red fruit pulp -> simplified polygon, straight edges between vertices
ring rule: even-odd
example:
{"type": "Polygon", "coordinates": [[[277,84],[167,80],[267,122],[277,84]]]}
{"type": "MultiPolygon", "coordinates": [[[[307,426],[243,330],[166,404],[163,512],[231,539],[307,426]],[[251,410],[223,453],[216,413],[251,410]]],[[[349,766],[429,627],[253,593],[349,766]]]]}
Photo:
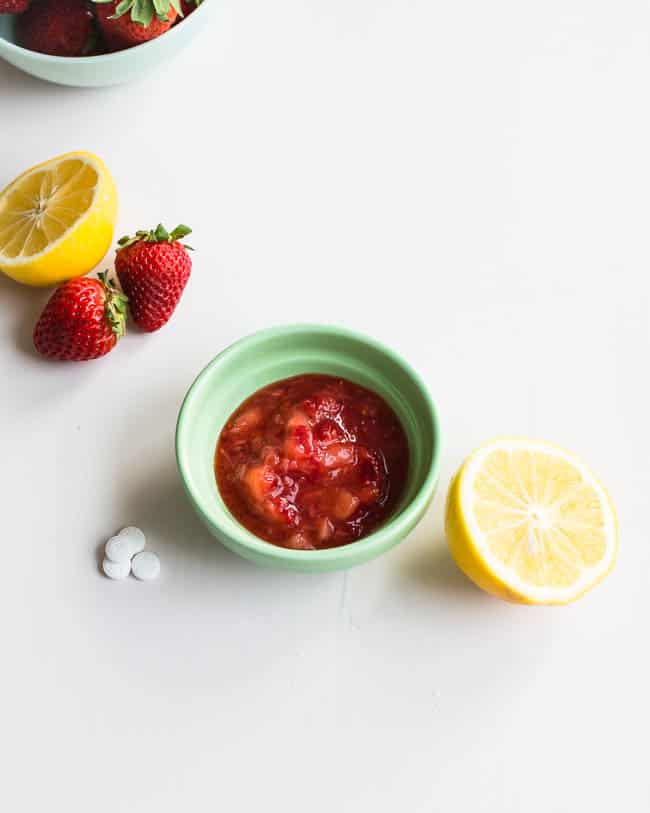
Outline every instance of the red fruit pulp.
{"type": "Polygon", "coordinates": [[[258,391],[243,403],[228,420],[219,437],[215,458],[215,472],[218,488],[226,505],[237,520],[258,537],[280,546],[306,550],[336,547],[356,541],[376,528],[395,508],[406,484],[409,462],[408,441],[397,416],[380,396],[347,380],[326,375],[306,374],[280,381],[258,391]]]}

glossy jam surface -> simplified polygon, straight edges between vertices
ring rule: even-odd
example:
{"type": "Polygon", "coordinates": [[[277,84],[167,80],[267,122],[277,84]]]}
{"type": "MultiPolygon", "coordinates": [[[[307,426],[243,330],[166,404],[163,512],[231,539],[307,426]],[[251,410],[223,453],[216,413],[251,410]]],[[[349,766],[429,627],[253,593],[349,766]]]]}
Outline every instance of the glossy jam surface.
{"type": "Polygon", "coordinates": [[[353,542],[368,534],[385,520],[397,504],[406,483],[409,461],[408,441],[396,414],[380,396],[346,380],[324,375],[307,374],[280,381],[257,391],[235,411],[222,430],[216,449],[215,470],[218,487],[224,502],[237,520],[258,537],[284,547],[309,550],[336,547],[353,542]]]}

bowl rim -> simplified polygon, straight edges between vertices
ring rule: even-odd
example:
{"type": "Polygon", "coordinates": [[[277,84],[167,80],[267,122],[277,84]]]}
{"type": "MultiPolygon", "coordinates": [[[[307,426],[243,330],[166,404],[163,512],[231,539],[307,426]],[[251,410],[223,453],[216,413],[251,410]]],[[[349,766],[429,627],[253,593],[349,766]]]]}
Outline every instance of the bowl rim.
{"type": "Polygon", "coordinates": [[[221,351],[202,369],[189,388],[181,404],[176,425],[175,448],[177,466],[187,495],[198,514],[223,537],[234,540],[237,544],[264,558],[279,562],[333,564],[351,559],[359,561],[371,558],[374,551],[380,553],[386,544],[395,539],[401,539],[409,532],[432,498],[439,475],[441,455],[441,441],[439,416],[429,390],[420,374],[400,355],[379,341],[363,333],[342,326],[310,323],[296,323],[262,329],[236,340],[221,351]],[[426,476],[411,500],[398,515],[393,517],[366,537],[347,545],[320,550],[295,550],[275,545],[259,538],[238,523],[234,529],[224,530],[204,505],[200,497],[194,492],[184,449],[185,437],[188,431],[187,416],[188,408],[200,387],[224,358],[237,352],[244,346],[255,347],[279,335],[290,335],[307,331],[338,336],[364,343],[387,357],[402,369],[413,381],[423,398],[433,430],[431,460],[426,476]]]}
{"type": "MultiPolygon", "coordinates": [[[[0,49],[6,49],[8,53],[13,53],[26,55],[35,62],[50,65],[94,65],[114,61],[127,61],[134,50],[141,53],[143,49],[161,48],[160,42],[168,38],[179,35],[178,30],[181,25],[175,25],[162,35],[146,42],[118,51],[89,56],[73,57],[56,56],[31,50],[0,36],[0,49]]],[[[209,4],[210,0],[206,0],[183,20],[183,24],[187,24],[198,15],[205,13],[205,9],[209,4]]]]}

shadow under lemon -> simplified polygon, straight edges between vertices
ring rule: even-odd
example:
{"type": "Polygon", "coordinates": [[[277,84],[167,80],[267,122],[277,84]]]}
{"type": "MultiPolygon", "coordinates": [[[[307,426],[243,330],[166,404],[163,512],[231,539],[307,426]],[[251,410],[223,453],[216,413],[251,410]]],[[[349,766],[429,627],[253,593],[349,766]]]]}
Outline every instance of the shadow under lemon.
{"type": "Polygon", "coordinates": [[[404,559],[403,569],[403,576],[425,590],[448,591],[456,593],[460,591],[479,597],[483,595],[478,589],[460,570],[454,561],[449,551],[444,536],[431,539],[428,543],[421,543],[413,553],[404,559]]]}

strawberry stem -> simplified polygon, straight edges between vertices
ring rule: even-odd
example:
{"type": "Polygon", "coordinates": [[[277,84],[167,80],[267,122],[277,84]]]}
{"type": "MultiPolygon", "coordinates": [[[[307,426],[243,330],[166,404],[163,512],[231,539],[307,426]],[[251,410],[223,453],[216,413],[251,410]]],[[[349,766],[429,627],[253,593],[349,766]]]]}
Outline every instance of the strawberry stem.
{"type": "MultiPolygon", "coordinates": [[[[180,224],[170,232],[161,224],[157,224],[156,228],[148,231],[144,230],[140,230],[136,232],[135,236],[124,236],[118,242],[119,248],[125,248],[141,241],[146,242],[160,243],[165,242],[175,242],[180,240],[191,233],[192,229],[186,225],[180,224]]],[[[184,247],[190,248],[188,245],[184,247]]]]}
{"type": "Polygon", "coordinates": [[[106,297],[105,304],[105,314],[108,321],[114,334],[119,338],[125,334],[128,297],[119,290],[114,280],[108,280],[108,272],[99,272],[98,277],[105,290],[106,297]]]}

